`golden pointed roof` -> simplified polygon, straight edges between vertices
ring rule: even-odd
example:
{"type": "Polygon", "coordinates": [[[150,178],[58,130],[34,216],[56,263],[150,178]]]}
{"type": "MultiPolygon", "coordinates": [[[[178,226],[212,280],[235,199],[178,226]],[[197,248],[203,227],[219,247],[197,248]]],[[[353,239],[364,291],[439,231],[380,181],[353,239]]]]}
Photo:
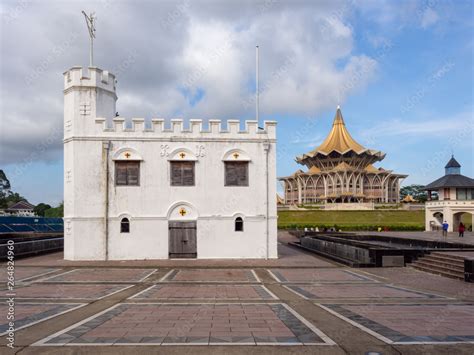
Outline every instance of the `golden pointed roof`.
{"type": "Polygon", "coordinates": [[[313,174],[317,174],[321,173],[321,170],[315,166],[313,166],[308,170],[308,174],[313,175],[313,174]]]}
{"type": "Polygon", "coordinates": [[[353,170],[354,168],[345,162],[341,162],[335,167],[331,170],[338,171],[344,171],[353,170]]]}
{"type": "Polygon", "coordinates": [[[373,162],[381,160],[385,157],[385,154],[379,151],[365,148],[354,140],[347,129],[339,106],[338,105],[331,130],[326,138],[320,146],[308,153],[296,158],[296,162],[303,164],[307,158],[313,158],[320,154],[323,158],[334,152],[344,155],[349,152],[353,152],[358,155],[366,154],[372,156],[372,160],[373,162]]]}
{"type": "Polygon", "coordinates": [[[357,153],[360,153],[366,150],[365,148],[354,140],[346,128],[344,120],[341,111],[340,107],[338,106],[331,130],[329,134],[322,144],[312,152],[320,152],[326,154],[326,155],[333,151],[336,151],[342,154],[350,150],[351,150],[357,153]]]}
{"type": "Polygon", "coordinates": [[[364,170],[368,172],[374,173],[378,173],[380,171],[371,164],[370,164],[366,166],[364,170]]]}
{"type": "Polygon", "coordinates": [[[416,202],[416,201],[413,197],[412,195],[406,195],[403,199],[402,201],[405,202],[416,202]]]}
{"type": "Polygon", "coordinates": [[[284,200],[277,192],[276,196],[277,204],[284,204],[284,200]]]}
{"type": "Polygon", "coordinates": [[[299,169],[293,173],[292,176],[296,176],[298,175],[305,174],[303,173],[305,172],[300,169],[299,169]]]}

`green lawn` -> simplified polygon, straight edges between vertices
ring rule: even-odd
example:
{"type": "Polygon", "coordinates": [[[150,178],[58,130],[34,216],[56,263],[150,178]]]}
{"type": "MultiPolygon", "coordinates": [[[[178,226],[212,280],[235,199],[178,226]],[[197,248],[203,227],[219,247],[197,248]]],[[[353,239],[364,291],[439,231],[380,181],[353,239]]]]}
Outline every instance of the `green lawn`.
{"type": "Polygon", "coordinates": [[[355,211],[334,211],[313,210],[309,211],[278,211],[278,228],[331,227],[336,226],[340,229],[345,230],[377,230],[378,227],[387,227],[391,230],[424,230],[424,211],[395,211],[391,210],[355,211]]]}

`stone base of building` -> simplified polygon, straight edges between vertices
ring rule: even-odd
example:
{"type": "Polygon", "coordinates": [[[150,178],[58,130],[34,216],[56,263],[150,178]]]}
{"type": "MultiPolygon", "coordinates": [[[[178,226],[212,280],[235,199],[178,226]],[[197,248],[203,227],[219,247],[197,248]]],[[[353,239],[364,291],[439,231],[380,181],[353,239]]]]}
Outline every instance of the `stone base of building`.
{"type": "Polygon", "coordinates": [[[190,233],[185,233],[178,243],[174,242],[175,236],[170,237],[171,233],[179,233],[175,231],[171,232],[170,223],[166,218],[159,219],[153,218],[135,218],[130,221],[130,233],[120,233],[120,220],[113,218],[109,219],[108,241],[106,242],[103,219],[66,219],[64,243],[64,260],[138,260],[180,258],[215,259],[255,259],[278,258],[277,245],[277,231],[276,218],[270,219],[268,238],[267,242],[266,220],[258,216],[245,218],[243,231],[234,231],[234,219],[230,218],[218,220],[212,219],[199,219],[191,222],[196,228],[190,233]],[[190,245],[195,245],[194,250],[179,250],[179,243],[183,243],[183,249],[190,245]]]}

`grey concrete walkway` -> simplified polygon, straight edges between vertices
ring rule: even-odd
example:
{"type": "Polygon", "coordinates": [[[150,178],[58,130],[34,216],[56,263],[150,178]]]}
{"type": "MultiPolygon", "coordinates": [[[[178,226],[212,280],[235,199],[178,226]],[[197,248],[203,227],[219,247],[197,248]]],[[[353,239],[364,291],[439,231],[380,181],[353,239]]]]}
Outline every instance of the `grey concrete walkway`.
{"type": "Polygon", "coordinates": [[[474,245],[474,232],[465,232],[465,236],[462,238],[458,237],[458,233],[448,233],[448,237],[443,237],[441,232],[413,232],[409,231],[397,232],[393,231],[383,232],[369,232],[353,232],[360,235],[382,235],[404,238],[420,239],[434,241],[446,241],[450,242],[470,244],[474,245]]]}

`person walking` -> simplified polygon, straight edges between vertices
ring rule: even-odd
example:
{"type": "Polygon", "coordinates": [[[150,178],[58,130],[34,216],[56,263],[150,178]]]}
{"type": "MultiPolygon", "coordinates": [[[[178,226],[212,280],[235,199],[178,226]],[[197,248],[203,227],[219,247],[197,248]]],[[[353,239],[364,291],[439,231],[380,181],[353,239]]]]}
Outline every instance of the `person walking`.
{"type": "Polygon", "coordinates": [[[459,234],[458,236],[460,237],[464,237],[465,225],[461,222],[460,222],[458,230],[459,234]]]}
{"type": "Polygon", "coordinates": [[[447,235],[449,224],[448,225],[447,221],[444,221],[442,225],[442,233],[443,237],[447,237],[447,235]]]}

